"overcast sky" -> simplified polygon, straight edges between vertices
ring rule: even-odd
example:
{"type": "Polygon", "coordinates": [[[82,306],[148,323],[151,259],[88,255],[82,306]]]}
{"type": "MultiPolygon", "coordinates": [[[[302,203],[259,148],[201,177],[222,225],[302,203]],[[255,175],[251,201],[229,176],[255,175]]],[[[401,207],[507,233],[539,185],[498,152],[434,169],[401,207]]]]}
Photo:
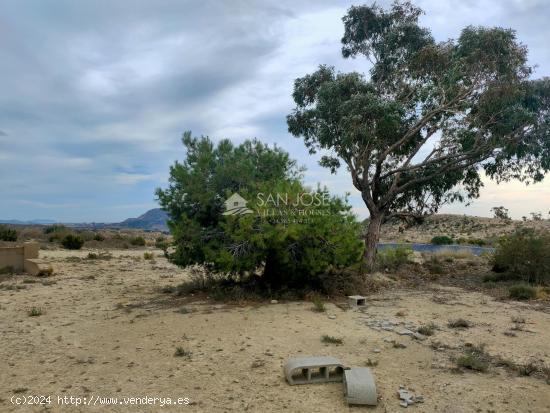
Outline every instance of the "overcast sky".
{"type": "MultiPolygon", "coordinates": [[[[320,63],[330,64],[342,71],[369,71],[366,59],[343,60],[339,42],[343,32],[342,17],[353,2],[321,0],[303,1],[220,1],[0,0],[0,77],[3,89],[0,95],[0,219],[23,219],[44,218],[73,222],[112,222],[135,216],[155,206],[154,188],[166,185],[169,165],[185,156],[179,139],[186,129],[216,139],[229,138],[236,142],[253,137],[282,146],[307,167],[306,181],[323,183],[336,193],[352,192],[350,199],[361,218],[367,212],[344,169],[336,177],[317,165],[317,159],[308,155],[301,140],[288,135],[285,117],[293,107],[291,93],[293,80],[315,70],[320,63]]],[[[467,24],[510,27],[517,30],[519,39],[529,47],[530,64],[537,64],[535,77],[550,76],[550,2],[546,0],[427,0],[414,2],[426,10],[421,23],[431,28],[438,41],[456,37],[467,24]]],[[[550,210],[550,178],[530,188],[516,183],[497,186],[488,181],[479,200],[468,207],[459,204],[443,209],[447,212],[489,215],[491,206],[506,205],[514,217],[550,210]]]]}

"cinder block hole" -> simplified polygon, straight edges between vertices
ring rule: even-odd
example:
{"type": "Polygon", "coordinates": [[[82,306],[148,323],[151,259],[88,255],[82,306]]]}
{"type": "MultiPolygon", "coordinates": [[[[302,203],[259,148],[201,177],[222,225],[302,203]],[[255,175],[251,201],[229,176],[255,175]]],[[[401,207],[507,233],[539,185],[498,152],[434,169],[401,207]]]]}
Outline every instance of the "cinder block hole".
{"type": "Polygon", "coordinates": [[[308,373],[309,369],[305,368],[303,369],[299,369],[293,370],[292,375],[292,380],[295,382],[301,382],[308,381],[308,373]]]}
{"type": "Polygon", "coordinates": [[[329,369],[329,379],[334,379],[338,378],[339,379],[343,377],[344,369],[341,367],[337,366],[329,369]]]}
{"type": "Polygon", "coordinates": [[[319,379],[323,379],[327,378],[326,373],[327,375],[327,367],[321,367],[319,368],[314,368],[310,369],[311,373],[311,380],[319,379]]]}
{"type": "Polygon", "coordinates": [[[366,299],[362,298],[364,299],[357,299],[357,306],[362,306],[366,305],[366,299]]]}

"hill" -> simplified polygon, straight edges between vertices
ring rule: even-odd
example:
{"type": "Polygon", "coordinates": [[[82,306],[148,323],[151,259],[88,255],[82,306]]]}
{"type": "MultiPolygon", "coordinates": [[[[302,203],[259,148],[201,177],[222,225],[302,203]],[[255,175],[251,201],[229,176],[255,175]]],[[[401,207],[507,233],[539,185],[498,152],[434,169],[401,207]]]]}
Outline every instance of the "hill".
{"type": "Polygon", "coordinates": [[[477,245],[493,245],[499,237],[520,228],[532,228],[550,230],[550,220],[512,220],[506,221],[494,218],[447,214],[429,215],[422,224],[407,228],[397,221],[391,221],[382,225],[381,232],[381,242],[412,242],[429,243],[434,236],[446,235],[462,243],[467,243],[477,245]]]}
{"type": "Polygon", "coordinates": [[[160,231],[166,232],[168,229],[167,224],[168,216],[166,212],[159,208],[155,208],[148,211],[140,216],[136,218],[129,218],[119,223],[113,225],[122,228],[127,228],[147,230],[160,231]]]}

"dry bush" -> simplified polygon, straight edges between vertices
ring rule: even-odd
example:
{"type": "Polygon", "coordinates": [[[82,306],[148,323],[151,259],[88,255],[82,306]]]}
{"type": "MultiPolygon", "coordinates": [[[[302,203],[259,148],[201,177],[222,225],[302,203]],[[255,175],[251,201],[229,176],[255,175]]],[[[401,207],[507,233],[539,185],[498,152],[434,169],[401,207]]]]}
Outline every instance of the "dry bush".
{"type": "Polygon", "coordinates": [[[471,251],[461,250],[443,249],[431,254],[441,260],[446,261],[450,259],[475,259],[475,255],[471,251]]]}

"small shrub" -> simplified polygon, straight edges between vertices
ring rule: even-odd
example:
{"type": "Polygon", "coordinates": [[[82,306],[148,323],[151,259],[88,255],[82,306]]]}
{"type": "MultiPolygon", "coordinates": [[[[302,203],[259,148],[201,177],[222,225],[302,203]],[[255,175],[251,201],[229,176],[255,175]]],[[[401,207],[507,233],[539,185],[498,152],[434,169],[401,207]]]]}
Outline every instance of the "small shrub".
{"type": "Polygon", "coordinates": [[[62,239],[61,243],[65,249],[73,250],[77,250],[81,249],[84,243],[84,241],[80,236],[72,234],[68,234],[62,239]]]}
{"type": "Polygon", "coordinates": [[[0,274],[12,274],[16,271],[15,270],[12,266],[6,266],[1,268],[0,269],[0,274]]]}
{"type": "Polygon", "coordinates": [[[37,283],[37,280],[33,279],[25,279],[24,278],[23,283],[28,284],[32,284],[37,283]]]}
{"type": "Polygon", "coordinates": [[[550,284],[550,231],[536,231],[532,229],[521,229],[512,234],[505,236],[500,239],[492,261],[493,269],[498,272],[504,272],[527,283],[550,284]]]}
{"type": "Polygon", "coordinates": [[[529,300],[537,298],[537,288],[533,287],[526,284],[517,284],[509,287],[509,298],[519,300],[529,300]]]}
{"type": "Polygon", "coordinates": [[[312,310],[316,312],[325,312],[326,310],[325,305],[321,298],[321,297],[317,296],[314,296],[312,300],[313,306],[312,310]]]}
{"type": "Polygon", "coordinates": [[[447,248],[433,253],[432,252],[432,256],[451,262],[455,259],[473,259],[474,255],[471,251],[463,250],[457,250],[457,251],[447,248]],[[448,260],[451,259],[451,261],[448,260]]]}
{"type": "Polygon", "coordinates": [[[17,240],[18,236],[17,231],[4,225],[0,225],[0,241],[10,241],[12,242],[17,240]]]}
{"type": "Polygon", "coordinates": [[[472,324],[470,321],[460,318],[459,319],[451,320],[448,323],[448,327],[451,328],[469,328],[473,325],[472,324]]]}
{"type": "Polygon", "coordinates": [[[490,358],[485,351],[483,345],[466,348],[463,355],[456,359],[457,366],[471,370],[480,372],[484,372],[488,371],[490,358]]]}
{"type": "Polygon", "coordinates": [[[529,361],[529,362],[522,364],[517,365],[516,367],[517,371],[520,376],[530,376],[537,372],[539,368],[535,361],[529,361]]]}
{"type": "Polygon", "coordinates": [[[332,336],[327,335],[323,335],[321,338],[321,342],[327,344],[332,344],[339,345],[343,344],[343,339],[332,336]]]}
{"type": "Polygon", "coordinates": [[[428,270],[431,274],[436,274],[440,275],[445,273],[445,269],[439,259],[437,255],[431,255],[431,256],[428,260],[424,262],[424,265],[428,270]]]}
{"type": "Polygon", "coordinates": [[[175,357],[183,357],[187,359],[191,359],[192,354],[193,353],[189,351],[180,346],[178,346],[174,354],[175,357]]]}
{"type": "Polygon", "coordinates": [[[454,241],[451,237],[444,235],[440,236],[436,236],[431,239],[431,244],[438,245],[449,245],[454,243],[454,241]]]}
{"type": "Polygon", "coordinates": [[[97,233],[93,236],[93,240],[96,241],[101,242],[105,240],[105,238],[102,234],[98,233],[97,233]]]}
{"type": "Polygon", "coordinates": [[[87,259],[92,260],[109,260],[113,257],[112,256],[109,252],[101,252],[97,253],[93,252],[89,252],[87,256],[87,259]]]}
{"type": "Polygon", "coordinates": [[[141,236],[135,236],[137,237],[132,237],[130,240],[130,244],[133,246],[145,246],[146,244],[146,243],[145,239],[141,236]]]}
{"type": "Polygon", "coordinates": [[[36,317],[42,315],[43,313],[41,308],[33,306],[28,312],[28,316],[32,317],[36,317]]]}
{"type": "Polygon", "coordinates": [[[516,281],[520,279],[516,276],[508,273],[497,273],[495,274],[488,274],[483,277],[483,283],[511,281],[516,281]]]}
{"type": "Polygon", "coordinates": [[[169,243],[165,237],[161,236],[159,237],[157,237],[155,241],[155,247],[164,251],[165,251],[168,249],[169,245],[169,243]]]}
{"type": "Polygon", "coordinates": [[[382,269],[396,269],[406,264],[410,263],[413,252],[411,248],[399,246],[395,248],[389,248],[378,252],[377,257],[377,265],[382,269]]]}
{"type": "Polygon", "coordinates": [[[426,336],[430,336],[434,335],[437,328],[437,326],[433,323],[428,323],[430,324],[423,325],[418,328],[417,331],[419,333],[426,336]]]}
{"type": "Polygon", "coordinates": [[[146,260],[154,260],[154,253],[150,252],[144,252],[143,257],[146,260]]]}
{"type": "Polygon", "coordinates": [[[67,231],[67,229],[64,225],[60,224],[52,224],[54,225],[46,226],[43,230],[44,234],[50,234],[58,232],[63,232],[67,231]]]}

